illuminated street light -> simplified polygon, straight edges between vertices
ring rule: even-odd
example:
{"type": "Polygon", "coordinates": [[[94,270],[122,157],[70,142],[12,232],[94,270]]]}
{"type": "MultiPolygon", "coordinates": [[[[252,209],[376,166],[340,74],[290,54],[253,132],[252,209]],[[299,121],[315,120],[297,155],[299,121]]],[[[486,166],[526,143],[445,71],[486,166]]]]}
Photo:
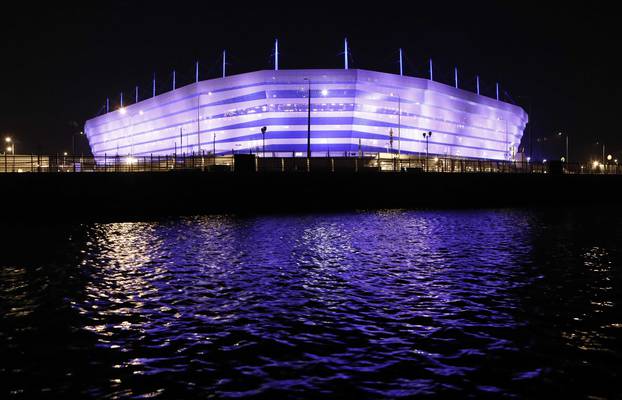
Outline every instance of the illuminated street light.
{"type": "Polygon", "coordinates": [[[611,154],[607,155],[607,160],[609,161],[613,160],[611,159],[613,158],[611,154]]]}
{"type": "Polygon", "coordinates": [[[126,114],[127,111],[125,107],[121,107],[119,110],[120,113],[122,114],[126,114]]]}
{"type": "Polygon", "coordinates": [[[262,155],[265,159],[265,135],[267,128],[266,126],[265,126],[261,128],[262,137],[263,147],[262,151],[263,155],[262,155]]]}
{"type": "Polygon", "coordinates": [[[562,159],[562,162],[566,162],[569,161],[569,138],[567,133],[559,132],[558,131],[558,136],[561,137],[561,136],[565,136],[565,147],[566,153],[565,158],[562,159]]]}
{"type": "Polygon", "coordinates": [[[5,141],[8,145],[6,148],[6,152],[11,152],[12,155],[15,155],[15,143],[10,136],[6,136],[8,137],[5,137],[5,141]]]}
{"type": "Polygon", "coordinates": [[[304,78],[304,80],[308,82],[308,110],[307,121],[307,158],[311,158],[311,82],[310,78],[304,78]]]}
{"type": "Polygon", "coordinates": [[[430,131],[428,132],[423,132],[423,136],[426,141],[426,173],[429,169],[428,163],[429,153],[429,139],[432,135],[432,132],[430,131]]]}
{"type": "Polygon", "coordinates": [[[322,89],[321,93],[323,96],[327,96],[328,94],[328,90],[326,89],[322,89]]]}

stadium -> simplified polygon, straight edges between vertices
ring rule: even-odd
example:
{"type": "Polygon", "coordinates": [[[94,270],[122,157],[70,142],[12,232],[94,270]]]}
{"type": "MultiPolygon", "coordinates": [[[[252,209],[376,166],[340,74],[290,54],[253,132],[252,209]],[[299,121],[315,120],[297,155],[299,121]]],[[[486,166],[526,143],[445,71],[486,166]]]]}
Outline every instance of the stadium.
{"type": "Polygon", "coordinates": [[[284,70],[264,70],[196,82],[108,112],[86,122],[85,130],[93,155],[114,157],[125,156],[139,157],[171,155],[224,155],[252,153],[260,157],[349,157],[372,153],[405,157],[426,154],[459,159],[514,160],[528,119],[524,109],[512,104],[428,79],[357,69],[284,70]]]}

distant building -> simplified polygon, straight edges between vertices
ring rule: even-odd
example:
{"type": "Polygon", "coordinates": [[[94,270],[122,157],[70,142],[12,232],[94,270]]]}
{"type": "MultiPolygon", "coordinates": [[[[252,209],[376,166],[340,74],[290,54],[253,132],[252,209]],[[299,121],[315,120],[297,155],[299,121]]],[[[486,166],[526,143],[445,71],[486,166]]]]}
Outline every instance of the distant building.
{"type": "Polygon", "coordinates": [[[265,148],[267,155],[304,157],[307,153],[308,110],[309,83],[311,92],[311,156],[350,156],[365,153],[426,154],[425,132],[433,132],[427,143],[429,154],[461,158],[509,160],[516,154],[528,117],[524,110],[518,106],[430,80],[365,70],[319,69],[315,70],[266,70],[197,82],[112,111],[87,121],[85,129],[94,156],[135,156],[212,153],[221,155],[241,152],[263,154],[262,127],[266,127],[265,148]]]}

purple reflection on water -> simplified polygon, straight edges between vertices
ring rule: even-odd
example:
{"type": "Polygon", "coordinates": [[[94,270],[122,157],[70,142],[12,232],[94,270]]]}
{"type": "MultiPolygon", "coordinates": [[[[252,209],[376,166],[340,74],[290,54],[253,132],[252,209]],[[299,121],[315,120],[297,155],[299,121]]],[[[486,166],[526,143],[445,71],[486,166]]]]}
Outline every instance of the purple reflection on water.
{"type": "MultiPolygon", "coordinates": [[[[396,397],[426,394],[453,395],[536,395],[559,389],[550,383],[557,373],[547,352],[560,346],[589,347],[598,350],[611,345],[597,330],[581,339],[575,325],[566,325],[551,337],[543,321],[541,292],[558,290],[537,269],[543,227],[551,227],[533,213],[518,211],[395,211],[320,215],[251,217],[213,216],[144,223],[95,224],[70,228],[68,241],[56,244],[65,250],[56,263],[27,265],[2,270],[4,326],[0,331],[9,344],[5,359],[12,360],[13,368],[0,371],[11,383],[9,390],[23,395],[43,392],[105,396],[146,396],[183,397],[214,394],[218,397],[396,397]],[[30,331],[49,334],[40,336],[23,333],[30,331]],[[34,377],[37,385],[25,384],[34,377]]],[[[602,274],[612,274],[602,268],[612,251],[604,243],[583,253],[586,261],[602,274]]],[[[611,294],[602,287],[594,287],[605,306],[611,294]]]]}

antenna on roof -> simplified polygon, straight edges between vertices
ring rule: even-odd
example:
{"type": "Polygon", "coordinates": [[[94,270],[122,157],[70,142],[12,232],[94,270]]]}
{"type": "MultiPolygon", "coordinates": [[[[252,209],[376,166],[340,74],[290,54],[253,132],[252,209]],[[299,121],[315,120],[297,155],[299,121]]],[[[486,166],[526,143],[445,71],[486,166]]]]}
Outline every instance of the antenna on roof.
{"type": "Polygon", "coordinates": [[[222,61],[222,77],[224,78],[226,75],[226,50],[223,50],[222,61]]]}
{"type": "Polygon", "coordinates": [[[278,43],[278,39],[279,38],[275,39],[275,49],[274,58],[275,66],[275,70],[278,70],[279,68],[279,60],[278,43]]]}
{"type": "Polygon", "coordinates": [[[478,74],[476,77],[476,84],[477,94],[480,95],[480,78],[478,74]]]}
{"type": "Polygon", "coordinates": [[[177,71],[173,70],[172,83],[172,89],[175,90],[176,86],[176,72],[177,71]]]}
{"type": "Polygon", "coordinates": [[[348,70],[348,42],[346,37],[344,40],[344,69],[347,70],[348,70]]]}
{"type": "Polygon", "coordinates": [[[458,71],[457,67],[458,66],[454,67],[454,75],[455,83],[455,87],[458,88],[458,71]]]}
{"type": "Polygon", "coordinates": [[[499,84],[497,81],[496,86],[496,99],[499,100],[499,84]]]}
{"type": "Polygon", "coordinates": [[[155,71],[153,75],[152,88],[152,97],[155,97],[156,95],[156,78],[155,71]]]}
{"type": "Polygon", "coordinates": [[[429,60],[429,78],[432,82],[433,80],[433,62],[431,57],[429,60]]]}
{"type": "Polygon", "coordinates": [[[402,77],[403,73],[403,52],[401,47],[399,50],[399,66],[400,74],[402,77]]]}
{"type": "Polygon", "coordinates": [[[195,63],[195,82],[198,82],[199,80],[199,63],[197,60],[195,63]]]}

